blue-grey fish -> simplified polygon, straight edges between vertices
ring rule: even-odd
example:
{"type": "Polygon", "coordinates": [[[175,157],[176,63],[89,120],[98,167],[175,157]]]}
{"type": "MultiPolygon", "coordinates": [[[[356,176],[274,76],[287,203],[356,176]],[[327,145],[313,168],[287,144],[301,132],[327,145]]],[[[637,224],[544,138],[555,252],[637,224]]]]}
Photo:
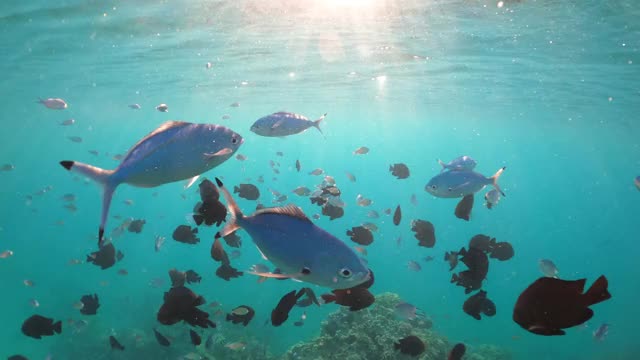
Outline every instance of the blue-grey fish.
{"type": "Polygon", "coordinates": [[[115,170],[106,170],[90,165],[74,161],[61,161],[60,164],[67,170],[79,173],[93,180],[102,186],[103,192],[102,211],[98,238],[101,245],[112,197],[117,187],[124,183],[134,186],[148,188],[195,177],[221,164],[232,156],[244,141],[240,135],[223,126],[211,124],[199,124],[177,121],[170,121],[163,124],[134,145],[115,170]]]}
{"type": "Polygon", "coordinates": [[[558,278],[558,270],[556,266],[551,260],[545,259],[540,259],[538,262],[539,268],[544,275],[545,277],[558,278]]]}
{"type": "Polygon", "coordinates": [[[425,187],[425,191],[437,197],[446,198],[458,198],[473,194],[483,189],[488,185],[492,185],[497,190],[505,197],[497,182],[499,177],[507,167],[503,167],[490,177],[486,177],[479,173],[473,171],[463,170],[454,170],[441,173],[432,178],[425,187]]]}
{"type": "Polygon", "coordinates": [[[252,272],[253,275],[278,278],[287,278],[307,282],[334,289],[345,289],[354,287],[369,279],[369,271],[354,251],[340,240],[312,223],[306,216],[299,207],[293,206],[260,209],[251,216],[244,216],[236,202],[220,180],[216,178],[217,184],[226,199],[231,217],[224,228],[217,234],[216,238],[225,236],[240,228],[245,229],[249,234],[264,258],[270,261],[281,270],[279,274],[270,273],[252,272]]]}
{"type": "Polygon", "coordinates": [[[326,114],[314,121],[312,121],[302,115],[286,112],[278,112],[258,119],[251,127],[250,130],[259,135],[269,137],[282,137],[300,133],[311,127],[316,127],[322,134],[322,131],[319,126],[321,121],[326,117],[326,114]]]}
{"type": "Polygon", "coordinates": [[[598,327],[593,333],[593,336],[595,340],[600,341],[604,341],[607,335],[608,335],[609,325],[606,323],[604,323],[598,327]]]}
{"type": "Polygon", "coordinates": [[[477,161],[468,156],[461,156],[454,159],[448,163],[444,163],[442,160],[438,159],[438,163],[442,166],[441,172],[448,170],[464,170],[471,171],[477,166],[477,161]]]}
{"type": "Polygon", "coordinates": [[[640,176],[637,176],[634,180],[635,185],[639,191],[640,189],[640,176]]]}

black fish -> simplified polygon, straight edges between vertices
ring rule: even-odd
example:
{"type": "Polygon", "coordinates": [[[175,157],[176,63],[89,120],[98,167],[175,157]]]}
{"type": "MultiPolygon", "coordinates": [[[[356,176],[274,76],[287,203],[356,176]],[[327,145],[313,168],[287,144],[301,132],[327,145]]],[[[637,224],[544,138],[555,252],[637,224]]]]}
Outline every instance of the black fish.
{"type": "Polygon", "coordinates": [[[111,267],[115,264],[116,260],[116,250],[112,243],[110,242],[101,246],[98,251],[94,252],[87,256],[86,261],[100,267],[104,270],[111,267]]]}
{"type": "Polygon", "coordinates": [[[233,232],[223,237],[223,238],[228,246],[237,248],[241,247],[242,241],[241,243],[241,238],[235,233],[237,232],[233,232]]]}
{"type": "Polygon", "coordinates": [[[405,164],[401,163],[395,163],[397,164],[390,165],[389,170],[392,174],[392,175],[397,177],[399,179],[405,179],[409,177],[410,173],[409,169],[405,164]]]}
{"type": "Polygon", "coordinates": [[[474,202],[474,197],[472,193],[463,197],[457,205],[454,213],[457,218],[469,221],[474,202]]]}
{"type": "Polygon", "coordinates": [[[424,343],[421,339],[413,335],[411,335],[399,340],[398,342],[394,344],[394,348],[404,354],[416,357],[420,355],[424,352],[426,348],[424,343]]]}
{"type": "Polygon", "coordinates": [[[153,330],[154,330],[155,337],[157,341],[160,345],[168,347],[169,345],[170,347],[170,342],[164,335],[160,333],[154,328],[153,330]]]}
{"type": "Polygon", "coordinates": [[[344,209],[341,207],[333,205],[329,203],[326,203],[322,208],[322,214],[329,217],[331,221],[332,220],[343,217],[344,215],[344,209]]]}
{"type": "Polygon", "coordinates": [[[137,220],[134,220],[130,223],[128,227],[128,231],[134,233],[141,233],[144,225],[146,222],[145,220],[141,219],[137,220]]]}
{"type": "Polygon", "coordinates": [[[184,285],[186,281],[186,273],[184,272],[179,271],[176,269],[171,269],[169,272],[170,279],[172,283],[172,287],[179,287],[184,286],[184,285]]]}
{"type": "Polygon", "coordinates": [[[315,196],[317,197],[311,197],[309,198],[312,204],[316,204],[321,207],[328,203],[328,199],[324,197],[320,196],[315,196]]]}
{"type": "Polygon", "coordinates": [[[225,264],[223,263],[216,271],[216,276],[217,276],[227,281],[228,281],[232,278],[236,278],[243,275],[243,272],[239,271],[231,266],[230,264],[225,264]]]}
{"type": "Polygon", "coordinates": [[[195,206],[193,212],[194,212],[193,217],[194,221],[198,226],[203,223],[208,226],[214,226],[212,225],[220,226],[222,222],[224,222],[226,218],[227,212],[226,206],[216,199],[215,201],[209,202],[198,202],[195,206]]]}
{"type": "Polygon", "coordinates": [[[29,359],[21,355],[11,355],[13,356],[9,356],[7,360],[29,360],[29,359]]]}
{"type": "Polygon", "coordinates": [[[444,258],[444,260],[449,262],[450,267],[450,271],[452,271],[457,266],[458,262],[458,258],[459,252],[452,251],[450,252],[446,252],[444,258]]]}
{"type": "Polygon", "coordinates": [[[234,186],[234,193],[238,193],[238,196],[245,199],[250,200],[256,200],[259,198],[260,194],[259,190],[255,185],[249,184],[241,184],[238,186],[234,186]]]}
{"type": "Polygon", "coordinates": [[[401,209],[399,204],[395,210],[393,217],[393,222],[395,226],[399,225],[401,220],[401,209]]]}
{"type": "Polygon", "coordinates": [[[113,336],[110,336],[109,338],[110,346],[112,350],[117,350],[124,351],[125,349],[125,347],[119,343],[117,339],[113,336]]]}
{"type": "Polygon", "coordinates": [[[193,283],[200,283],[200,282],[202,278],[198,273],[193,270],[187,270],[185,274],[186,276],[186,282],[190,284],[193,283]]]}
{"type": "Polygon", "coordinates": [[[514,252],[513,248],[511,244],[507,242],[497,242],[493,247],[490,254],[490,258],[494,258],[501,261],[505,261],[510,259],[514,256],[514,252]]]}
{"type": "Polygon", "coordinates": [[[337,187],[334,185],[330,185],[332,186],[327,186],[323,188],[322,189],[321,197],[323,195],[337,196],[336,197],[341,195],[341,190],[337,187]]]}
{"type": "Polygon", "coordinates": [[[298,173],[299,171],[300,173],[301,167],[301,165],[299,160],[296,160],[295,166],[298,173]]]}
{"type": "Polygon", "coordinates": [[[124,257],[124,253],[122,251],[118,250],[117,249],[116,255],[116,259],[117,261],[121,261],[124,257]]]}
{"type": "Polygon", "coordinates": [[[484,252],[490,252],[495,244],[495,238],[492,239],[491,237],[481,234],[479,234],[472,237],[469,242],[469,248],[475,248],[484,252]]]}
{"type": "Polygon", "coordinates": [[[157,319],[161,324],[168,325],[172,325],[182,320],[193,326],[197,326],[205,328],[210,327],[217,327],[209,318],[209,314],[197,308],[198,306],[202,305],[206,302],[204,298],[195,294],[189,289],[183,286],[174,287],[164,294],[164,302],[157,314],[157,319]]]}
{"type": "Polygon", "coordinates": [[[367,228],[363,226],[352,227],[352,230],[347,230],[346,235],[350,237],[352,241],[358,244],[366,246],[371,244],[373,241],[373,233],[367,228]]]}
{"type": "Polygon", "coordinates": [[[466,348],[464,344],[460,343],[458,343],[453,347],[448,356],[448,360],[461,360],[464,355],[466,351],[466,348]]]}
{"type": "Polygon", "coordinates": [[[413,221],[411,230],[415,233],[414,235],[417,240],[419,240],[419,246],[421,246],[429,248],[434,247],[436,240],[435,234],[435,230],[433,224],[428,221],[418,219],[413,221]]]}
{"type": "Polygon", "coordinates": [[[605,276],[600,276],[583,295],[586,278],[572,281],[546,277],[539,278],[521,293],[516,303],[513,314],[513,320],[526,330],[535,334],[548,336],[553,335],[565,335],[564,329],[579,325],[591,319],[594,313],[589,307],[612,297],[608,290],[608,282],[605,276]]]}
{"type": "Polygon", "coordinates": [[[219,192],[213,182],[205,178],[199,185],[199,189],[200,197],[202,202],[213,202],[219,200],[220,196],[219,192]]]}
{"type": "Polygon", "coordinates": [[[271,322],[273,326],[279,326],[283,324],[288,318],[289,313],[293,308],[297,302],[304,292],[305,291],[301,290],[296,293],[295,289],[282,297],[276,307],[272,310],[271,317],[271,322]]]}
{"type": "Polygon", "coordinates": [[[172,238],[177,241],[188,244],[196,244],[200,242],[200,239],[195,235],[199,232],[197,228],[191,228],[187,225],[180,225],[173,231],[172,238]]]}
{"type": "Polygon", "coordinates": [[[465,293],[469,293],[473,291],[481,288],[483,279],[484,280],[488,272],[489,264],[487,255],[482,251],[472,247],[467,250],[463,248],[460,250],[459,255],[462,256],[461,260],[469,269],[461,272],[452,276],[451,282],[456,284],[465,288],[465,293]]]}
{"type": "Polygon", "coordinates": [[[495,304],[491,300],[486,297],[486,292],[482,290],[477,293],[471,296],[464,302],[463,307],[463,311],[477,320],[480,320],[481,318],[480,314],[482,313],[487,316],[491,316],[495,315],[496,311],[495,304]]]}
{"type": "Polygon", "coordinates": [[[232,312],[226,315],[226,321],[230,321],[234,324],[238,324],[242,323],[244,326],[248,325],[255,315],[254,309],[246,305],[241,305],[232,310],[232,312]]]}
{"type": "Polygon", "coordinates": [[[465,288],[465,293],[467,294],[473,291],[480,289],[482,286],[482,279],[477,278],[473,272],[469,270],[465,270],[457,274],[452,275],[451,283],[456,283],[456,285],[460,286],[465,288]]]}
{"type": "Polygon", "coordinates": [[[375,302],[375,298],[366,287],[355,287],[348,289],[336,289],[332,290],[332,294],[323,294],[321,296],[325,303],[335,302],[337,304],[344,306],[348,306],[350,311],[356,311],[361,310],[370,306],[375,302]]]}
{"type": "Polygon", "coordinates": [[[97,294],[92,295],[94,296],[88,295],[86,295],[82,296],[81,301],[83,304],[83,306],[80,312],[85,315],[96,315],[97,311],[97,310],[100,306],[99,304],[99,300],[97,294]]]}
{"type": "Polygon", "coordinates": [[[196,333],[193,329],[190,329],[190,335],[191,341],[193,345],[197,346],[201,344],[201,339],[200,335],[196,333]]]}
{"type": "Polygon", "coordinates": [[[219,239],[219,233],[217,233],[211,248],[210,254],[212,258],[213,259],[218,262],[220,262],[223,264],[230,264],[230,261],[226,252],[223,247],[221,242],[219,239]]]}
{"type": "Polygon", "coordinates": [[[44,317],[40,315],[34,315],[25,320],[21,328],[22,333],[27,336],[37,339],[39,339],[43,336],[51,336],[55,333],[60,334],[62,330],[61,321],[54,322],[53,319],[44,317]]]}

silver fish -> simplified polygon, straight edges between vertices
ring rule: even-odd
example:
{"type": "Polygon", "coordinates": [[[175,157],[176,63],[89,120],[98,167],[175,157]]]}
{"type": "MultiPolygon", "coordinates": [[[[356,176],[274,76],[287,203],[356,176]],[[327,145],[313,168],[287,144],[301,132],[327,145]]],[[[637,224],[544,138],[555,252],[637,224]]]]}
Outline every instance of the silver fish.
{"type": "Polygon", "coordinates": [[[99,229],[99,244],[101,244],[112,198],[117,187],[124,183],[137,187],[154,187],[168,183],[184,180],[197,176],[223,163],[233,155],[244,141],[242,136],[223,126],[211,124],[198,124],[176,121],[170,121],[163,124],[134,145],[115,170],[106,170],[86,164],[74,161],[61,161],[60,164],[67,170],[79,173],[95,181],[103,187],[102,213],[99,229]]]}
{"type": "Polygon", "coordinates": [[[168,105],[167,105],[163,103],[162,103],[157,106],[156,107],[157,110],[161,112],[168,112],[168,105]]]}
{"type": "Polygon", "coordinates": [[[431,179],[425,187],[425,191],[437,197],[444,198],[459,198],[479,192],[488,185],[492,185],[503,197],[505,195],[500,188],[497,182],[500,176],[507,167],[503,167],[492,176],[488,177],[476,172],[464,170],[457,170],[444,172],[437,175],[431,179]]]}
{"type": "Polygon", "coordinates": [[[540,259],[538,262],[539,268],[543,274],[547,277],[558,278],[558,270],[556,266],[551,260],[545,259],[540,259]]]}
{"type": "Polygon", "coordinates": [[[485,194],[485,203],[484,205],[489,209],[491,209],[497,205],[500,200],[500,193],[495,189],[491,189],[490,191],[485,194]]]}
{"type": "Polygon", "coordinates": [[[155,241],[155,251],[158,252],[159,252],[164,243],[166,238],[162,236],[156,236],[155,241]]]}
{"type": "Polygon", "coordinates": [[[298,114],[286,112],[278,112],[258,119],[251,127],[250,130],[259,135],[269,137],[281,137],[300,133],[311,127],[316,127],[322,134],[322,131],[319,126],[320,122],[325,118],[327,114],[325,114],[315,121],[311,121],[307,118],[298,114]]]}
{"type": "Polygon", "coordinates": [[[604,323],[598,327],[593,333],[593,336],[595,340],[600,341],[604,341],[608,334],[609,326],[607,323],[604,323]]]}
{"type": "Polygon", "coordinates": [[[264,257],[270,261],[281,270],[281,274],[252,272],[254,275],[270,277],[289,278],[335,289],[342,289],[351,288],[368,280],[370,275],[368,270],[354,251],[340,240],[312,223],[299,207],[291,206],[276,208],[266,208],[258,211],[250,216],[243,215],[236,202],[220,180],[216,178],[217,184],[225,197],[231,218],[223,229],[215,236],[218,238],[227,235],[240,228],[248,232],[254,242],[264,257]]]}
{"type": "Polygon", "coordinates": [[[444,163],[442,160],[438,159],[438,163],[442,166],[441,172],[448,170],[462,170],[471,171],[477,166],[477,161],[468,156],[461,156],[456,158],[448,163],[444,163]]]}
{"type": "Polygon", "coordinates": [[[63,99],[59,98],[48,98],[46,99],[39,99],[38,102],[42,104],[46,107],[50,109],[60,110],[62,109],[66,109],[68,106],[66,102],[63,99]]]}

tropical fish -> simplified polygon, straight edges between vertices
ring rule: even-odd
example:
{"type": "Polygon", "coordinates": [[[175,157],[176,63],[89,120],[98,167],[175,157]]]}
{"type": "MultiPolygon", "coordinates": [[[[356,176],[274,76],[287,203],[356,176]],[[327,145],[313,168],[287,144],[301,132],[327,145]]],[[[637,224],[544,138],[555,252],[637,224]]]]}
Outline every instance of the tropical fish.
{"type": "Polygon", "coordinates": [[[474,197],[471,193],[471,195],[467,195],[463,197],[457,205],[455,209],[454,214],[457,218],[469,221],[474,202],[474,197]]]}
{"type": "Polygon", "coordinates": [[[330,303],[335,302],[336,304],[349,307],[349,311],[358,311],[366,308],[370,306],[375,302],[375,298],[367,288],[367,287],[358,286],[348,289],[336,289],[332,290],[332,294],[323,294],[321,297],[325,303],[330,303]]]}
{"type": "Polygon", "coordinates": [[[40,315],[33,315],[24,321],[21,329],[23,334],[32,338],[39,339],[43,336],[51,336],[55,333],[60,334],[62,330],[61,321],[54,322],[54,320],[40,315]]]}
{"type": "Polygon", "coordinates": [[[410,173],[409,169],[406,164],[402,163],[397,163],[389,166],[389,170],[392,174],[392,175],[397,177],[399,179],[405,179],[409,177],[410,173]]]}
{"type": "Polygon", "coordinates": [[[141,106],[142,105],[136,103],[128,105],[129,108],[136,110],[141,108],[141,106]]]}
{"type": "Polygon", "coordinates": [[[393,222],[396,226],[400,224],[401,219],[402,215],[401,214],[401,210],[400,205],[398,205],[394,212],[393,218],[393,222]]]}
{"type": "Polygon", "coordinates": [[[161,112],[168,112],[168,105],[163,103],[160,104],[156,106],[156,110],[160,111],[161,112]]]}
{"type": "Polygon", "coordinates": [[[281,325],[288,319],[289,313],[293,308],[296,304],[299,299],[305,294],[305,290],[303,289],[297,292],[294,290],[284,295],[280,300],[276,307],[272,310],[271,317],[271,321],[272,325],[276,327],[281,325]]]}
{"type": "Polygon", "coordinates": [[[505,197],[497,182],[500,176],[507,167],[503,167],[492,176],[488,178],[479,173],[466,170],[457,170],[444,172],[437,175],[432,178],[425,187],[425,190],[434,196],[442,198],[458,198],[473,194],[480,191],[488,185],[492,185],[497,190],[505,197]]]}
{"type": "Polygon", "coordinates": [[[166,347],[170,346],[170,341],[164,335],[160,333],[154,328],[153,330],[156,339],[159,344],[166,347]]]}
{"type": "Polygon", "coordinates": [[[462,358],[466,352],[466,347],[465,345],[461,343],[457,343],[452,349],[449,353],[448,356],[447,360],[462,360],[462,358]]]}
{"type": "Polygon", "coordinates": [[[159,252],[164,243],[166,239],[165,237],[159,235],[155,237],[155,251],[158,252],[159,252]]]}
{"type": "Polygon", "coordinates": [[[366,154],[371,150],[368,147],[364,146],[358,148],[352,153],[355,155],[362,155],[366,154]]]}
{"type": "Polygon", "coordinates": [[[247,305],[242,305],[233,309],[230,313],[226,315],[226,321],[230,321],[234,324],[242,324],[246,327],[248,325],[255,315],[255,310],[247,305]]]}
{"type": "Polygon", "coordinates": [[[65,109],[69,106],[68,105],[63,99],[59,98],[52,98],[42,99],[40,98],[37,102],[42,104],[46,107],[50,109],[61,110],[61,109],[65,109]]]}
{"type": "Polygon", "coordinates": [[[456,158],[448,163],[444,163],[444,162],[438,159],[438,162],[442,167],[441,173],[446,170],[450,170],[454,171],[459,170],[471,171],[477,166],[477,161],[468,156],[461,156],[456,158]]]}
{"type": "Polygon", "coordinates": [[[6,250],[1,253],[0,254],[0,259],[5,259],[10,257],[14,255],[14,252],[10,250],[6,250]]]}
{"type": "Polygon", "coordinates": [[[202,340],[199,334],[197,333],[192,329],[191,328],[189,332],[190,334],[190,338],[193,345],[197,346],[201,344],[202,340]]]}
{"type": "Polygon", "coordinates": [[[116,350],[123,351],[125,350],[125,347],[119,343],[119,342],[112,334],[109,338],[110,346],[112,350],[116,350]]]}
{"type": "Polygon", "coordinates": [[[604,323],[598,327],[593,333],[593,338],[598,341],[604,341],[607,335],[608,335],[609,325],[605,323],[604,323]]]}
{"type": "Polygon", "coordinates": [[[61,161],[60,163],[65,169],[82,174],[102,185],[103,189],[102,214],[99,229],[98,241],[101,245],[112,197],[118,185],[125,183],[138,187],[153,187],[172,182],[193,178],[221,164],[232,156],[244,140],[240,135],[223,126],[208,124],[198,124],[176,121],[170,121],[165,123],[134,145],[118,167],[114,170],[105,170],[83,163],[72,161],[61,161]]]}
{"type": "Polygon", "coordinates": [[[538,262],[539,268],[541,271],[545,276],[545,277],[558,278],[558,270],[556,266],[551,260],[545,259],[540,259],[538,262]]]}
{"type": "Polygon", "coordinates": [[[394,348],[404,354],[416,357],[422,354],[426,350],[426,346],[422,340],[416,336],[411,335],[399,340],[397,343],[394,343],[394,348]]]}
{"type": "Polygon", "coordinates": [[[297,172],[300,172],[301,168],[301,164],[299,160],[296,160],[295,165],[295,169],[296,167],[297,172]]]}
{"type": "Polygon", "coordinates": [[[85,315],[96,315],[97,311],[97,310],[100,306],[99,304],[99,300],[97,294],[92,295],[86,295],[82,296],[81,301],[83,305],[81,309],[80,310],[81,313],[85,315]]]}
{"type": "Polygon", "coordinates": [[[416,272],[421,270],[421,268],[420,264],[415,261],[412,260],[407,263],[407,265],[408,269],[416,272]]]}
{"type": "Polygon", "coordinates": [[[232,217],[216,237],[224,236],[240,228],[245,228],[264,257],[281,269],[282,275],[253,273],[258,276],[281,277],[286,277],[336,289],[352,287],[366,281],[369,276],[369,272],[354,251],[340,240],[313,224],[299,208],[295,206],[262,209],[250,216],[244,215],[231,195],[220,180],[216,178],[216,182],[224,195],[232,217]]]}
{"type": "Polygon", "coordinates": [[[500,200],[500,193],[497,189],[492,189],[486,193],[484,197],[485,201],[485,206],[489,209],[491,209],[497,205],[500,200]]]}
{"type": "Polygon", "coordinates": [[[316,127],[321,134],[322,132],[319,126],[321,121],[325,118],[327,114],[325,114],[315,121],[311,121],[307,118],[298,114],[286,112],[278,112],[258,119],[251,127],[250,130],[258,135],[269,137],[282,137],[300,133],[311,127],[316,127]]]}
{"type": "Polygon", "coordinates": [[[481,320],[481,313],[487,316],[494,316],[496,313],[496,309],[495,305],[491,300],[486,297],[487,292],[482,290],[477,293],[471,296],[464,302],[463,307],[463,311],[477,320],[481,320]]]}
{"type": "Polygon", "coordinates": [[[498,242],[493,245],[490,254],[490,258],[494,258],[499,260],[504,261],[508,260],[514,256],[514,252],[513,248],[511,244],[507,242],[498,242]]]}
{"type": "Polygon", "coordinates": [[[256,200],[259,198],[260,194],[259,190],[255,185],[251,184],[241,184],[238,186],[234,186],[234,193],[238,193],[238,196],[245,199],[250,200],[256,200]]]}
{"type": "Polygon", "coordinates": [[[419,219],[411,221],[411,230],[415,233],[414,236],[419,242],[419,246],[427,247],[429,248],[434,247],[436,241],[434,225],[431,222],[419,219]]]}
{"type": "Polygon", "coordinates": [[[65,120],[61,122],[60,123],[61,126],[69,126],[74,124],[75,123],[75,119],[71,118],[66,120],[65,120]]]}

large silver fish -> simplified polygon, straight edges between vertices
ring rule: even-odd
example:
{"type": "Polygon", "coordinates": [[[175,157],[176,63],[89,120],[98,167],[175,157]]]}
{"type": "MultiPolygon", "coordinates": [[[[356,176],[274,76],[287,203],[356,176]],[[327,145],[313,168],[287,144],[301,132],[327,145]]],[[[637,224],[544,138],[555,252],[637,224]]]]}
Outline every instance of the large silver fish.
{"type": "Polygon", "coordinates": [[[319,126],[320,122],[326,117],[326,114],[314,121],[312,121],[302,115],[286,112],[278,112],[258,119],[251,127],[250,130],[259,135],[267,137],[282,137],[300,133],[311,127],[316,127],[322,134],[322,131],[319,126]]]}
{"type": "Polygon", "coordinates": [[[199,124],[177,121],[170,121],[163,124],[134,145],[115,170],[106,170],[86,164],[74,161],[61,161],[60,164],[67,170],[79,173],[90,178],[102,186],[103,192],[102,212],[99,230],[99,246],[102,242],[111,201],[117,186],[124,183],[138,187],[154,187],[164,184],[196,177],[228,160],[244,141],[240,135],[223,126],[211,124],[199,124]]]}
{"type": "Polygon", "coordinates": [[[437,197],[446,198],[458,198],[473,194],[483,189],[488,185],[492,185],[497,190],[505,197],[497,182],[499,177],[507,167],[503,167],[490,177],[486,177],[479,173],[473,171],[459,170],[453,170],[440,173],[431,179],[425,187],[425,191],[437,197]]]}
{"type": "Polygon", "coordinates": [[[306,216],[299,207],[291,205],[286,207],[261,209],[250,216],[243,215],[236,202],[220,180],[215,179],[227,202],[231,216],[226,225],[215,237],[218,238],[227,235],[240,228],[245,229],[249,234],[263,256],[270,261],[280,269],[281,274],[253,272],[251,273],[260,276],[278,278],[290,278],[334,289],[345,289],[354,287],[370,279],[369,271],[354,251],[340,240],[312,223],[306,216]]]}

